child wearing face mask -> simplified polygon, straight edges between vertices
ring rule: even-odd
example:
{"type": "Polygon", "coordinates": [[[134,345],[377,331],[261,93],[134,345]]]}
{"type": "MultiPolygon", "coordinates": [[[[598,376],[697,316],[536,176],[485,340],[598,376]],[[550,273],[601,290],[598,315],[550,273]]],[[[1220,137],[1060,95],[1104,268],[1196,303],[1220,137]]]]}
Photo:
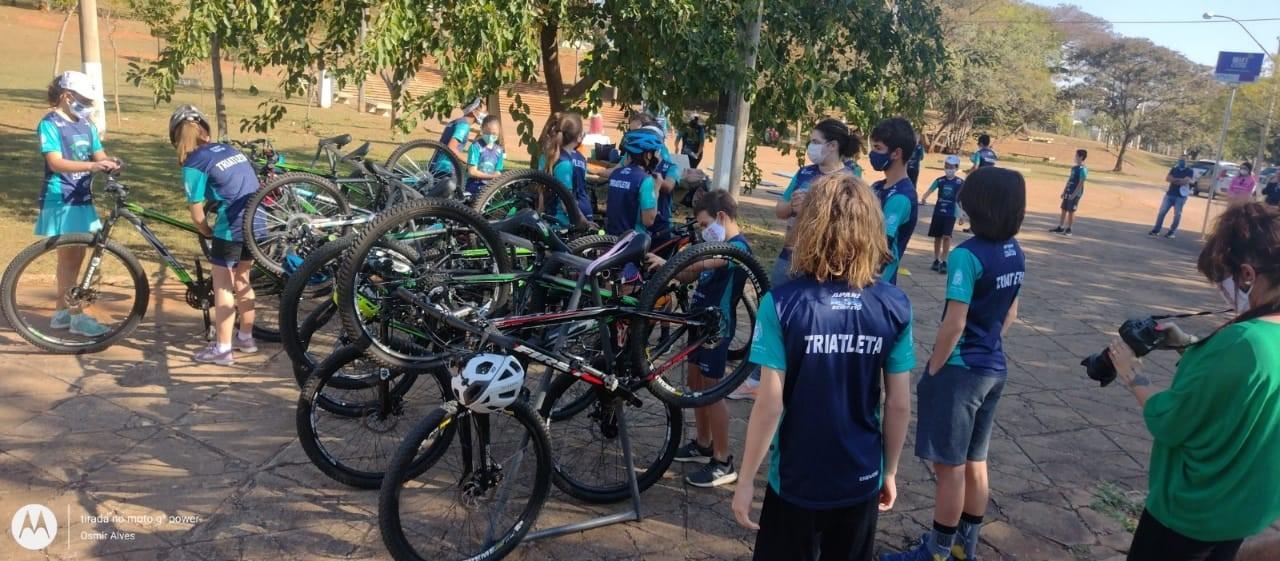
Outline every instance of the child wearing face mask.
{"type": "Polygon", "coordinates": [[[505,151],[501,141],[502,127],[500,118],[494,114],[484,118],[482,125],[482,133],[479,139],[471,144],[468,156],[469,175],[466,190],[470,195],[475,196],[488,181],[498,177],[504,171],[505,151]]]}
{"type": "Polygon", "coordinates": [[[907,173],[907,161],[916,144],[915,132],[909,122],[901,118],[891,118],[880,122],[871,133],[872,149],[868,156],[874,170],[884,172],[886,178],[871,185],[881,200],[892,260],[885,268],[881,279],[895,285],[900,264],[918,220],[917,191],[907,173]]]}
{"type": "Polygon", "coordinates": [[[951,241],[956,221],[957,201],[965,180],[957,176],[960,160],[957,155],[949,155],[944,162],[944,176],[934,180],[930,187],[923,196],[921,204],[936,190],[939,194],[930,223],[928,235],[934,239],[934,260],[930,270],[944,274],[947,272],[946,258],[950,251],[951,241]]]}
{"type": "MultiPolygon", "coordinates": [[[[685,483],[694,486],[708,488],[735,482],[738,477],[730,450],[729,413],[724,400],[695,409],[696,436],[676,452],[675,461],[704,464],[701,468],[685,477],[685,483]]],[[[735,312],[745,284],[745,271],[721,261],[703,261],[704,270],[691,268],[683,282],[697,281],[693,299],[694,308],[717,304],[726,319],[723,326],[736,326],[735,312]]],[[[750,253],[750,247],[737,223],[738,209],[736,201],[727,191],[709,191],[697,201],[694,208],[695,217],[703,229],[703,239],[709,243],[729,243],[750,253]]],[[[687,381],[691,389],[711,388],[724,376],[733,332],[721,333],[721,344],[714,348],[697,350],[688,364],[687,381]]],[[[648,264],[655,269],[666,262],[656,255],[649,255],[648,264]]]]}
{"type": "MultiPolygon", "coordinates": [[[[97,88],[86,74],[69,70],[53,80],[47,88],[47,100],[51,109],[37,125],[37,135],[44,164],[44,186],[39,197],[40,207],[34,231],[36,236],[59,236],[65,234],[94,232],[102,228],[92,198],[92,172],[113,172],[119,165],[104,152],[96,126],[90,121],[94,100],[98,98],[97,88]]],[[[50,330],[68,330],[74,334],[89,337],[100,336],[110,330],[81,309],[70,309],[65,301],[59,299],[50,322],[50,330]]],[[[57,292],[65,296],[78,281],[78,275],[84,258],[85,247],[72,247],[59,248],[56,275],[57,292]]]]}

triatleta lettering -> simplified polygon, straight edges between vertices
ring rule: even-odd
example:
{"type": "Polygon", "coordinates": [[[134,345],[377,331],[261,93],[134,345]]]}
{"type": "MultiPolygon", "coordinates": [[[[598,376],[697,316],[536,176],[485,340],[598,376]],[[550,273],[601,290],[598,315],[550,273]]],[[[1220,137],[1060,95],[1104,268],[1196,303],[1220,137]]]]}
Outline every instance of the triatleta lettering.
{"type": "Polygon", "coordinates": [[[247,157],[242,154],[238,153],[217,163],[216,166],[220,171],[224,171],[237,164],[248,161],[247,157]]]}
{"type": "Polygon", "coordinates": [[[1001,275],[996,278],[996,289],[1004,289],[1014,286],[1018,286],[1022,284],[1024,276],[1024,272],[1015,272],[1001,275]]]}
{"type": "Polygon", "coordinates": [[[632,184],[628,181],[615,179],[609,182],[611,188],[616,188],[624,190],[630,190],[632,184]]]}
{"type": "Polygon", "coordinates": [[[874,336],[845,334],[817,334],[805,336],[806,344],[806,354],[828,354],[843,353],[866,354],[879,354],[883,348],[883,338],[874,336]]]}

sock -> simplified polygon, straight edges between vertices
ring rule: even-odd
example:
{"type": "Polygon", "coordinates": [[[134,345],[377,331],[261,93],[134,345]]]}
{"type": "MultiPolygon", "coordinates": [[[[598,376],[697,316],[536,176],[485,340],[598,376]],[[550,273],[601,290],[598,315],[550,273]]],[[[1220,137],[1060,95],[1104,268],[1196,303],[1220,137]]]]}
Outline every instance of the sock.
{"type": "Polygon", "coordinates": [[[225,346],[220,343],[219,342],[216,346],[217,352],[221,353],[225,353],[231,351],[231,345],[227,345],[225,346]]]}
{"type": "Polygon", "coordinates": [[[975,558],[981,524],[983,520],[983,516],[977,516],[966,513],[962,513],[960,525],[958,527],[956,538],[951,550],[953,558],[959,561],[963,561],[975,558]]]}
{"type": "Polygon", "coordinates": [[[242,333],[238,332],[236,336],[240,341],[244,342],[248,342],[253,340],[252,334],[247,335],[247,336],[242,333]]]}
{"type": "Polygon", "coordinates": [[[930,552],[937,558],[941,558],[945,559],[949,554],[957,531],[957,527],[944,525],[934,520],[933,529],[927,544],[930,552]]]}

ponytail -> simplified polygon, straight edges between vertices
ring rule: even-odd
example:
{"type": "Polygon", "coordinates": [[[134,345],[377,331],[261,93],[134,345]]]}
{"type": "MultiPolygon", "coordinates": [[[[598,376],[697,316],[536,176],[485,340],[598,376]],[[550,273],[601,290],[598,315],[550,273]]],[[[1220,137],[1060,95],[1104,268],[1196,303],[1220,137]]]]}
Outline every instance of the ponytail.
{"type": "Polygon", "coordinates": [[[558,112],[550,116],[543,130],[539,144],[541,153],[544,158],[545,172],[552,173],[563,147],[579,140],[583,130],[582,116],[574,112],[558,112]]]}
{"type": "Polygon", "coordinates": [[[62,95],[66,90],[60,85],[61,75],[53,79],[47,87],[46,98],[49,107],[57,107],[60,103],[60,99],[62,95]]]}
{"type": "Polygon", "coordinates": [[[821,132],[826,140],[837,142],[839,154],[844,158],[851,158],[861,154],[863,150],[863,141],[856,133],[852,132],[846,124],[836,119],[828,118],[821,121],[815,125],[815,129],[821,132]]]}

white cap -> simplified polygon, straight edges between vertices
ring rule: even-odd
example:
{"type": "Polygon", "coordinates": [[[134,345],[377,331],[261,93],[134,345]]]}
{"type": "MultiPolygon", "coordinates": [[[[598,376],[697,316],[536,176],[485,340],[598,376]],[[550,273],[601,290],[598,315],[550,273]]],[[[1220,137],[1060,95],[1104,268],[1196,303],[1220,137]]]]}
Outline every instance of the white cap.
{"type": "Polygon", "coordinates": [[[100,96],[94,83],[86,74],[75,71],[66,71],[60,76],[58,84],[62,89],[71,91],[84,98],[92,100],[97,100],[100,96]]]}
{"type": "Polygon", "coordinates": [[[462,114],[467,115],[477,111],[482,103],[483,99],[478,97],[471,102],[462,108],[462,114]]]}
{"type": "Polygon", "coordinates": [[[959,166],[961,162],[960,158],[955,155],[949,155],[944,159],[944,164],[950,166],[959,166]]]}

